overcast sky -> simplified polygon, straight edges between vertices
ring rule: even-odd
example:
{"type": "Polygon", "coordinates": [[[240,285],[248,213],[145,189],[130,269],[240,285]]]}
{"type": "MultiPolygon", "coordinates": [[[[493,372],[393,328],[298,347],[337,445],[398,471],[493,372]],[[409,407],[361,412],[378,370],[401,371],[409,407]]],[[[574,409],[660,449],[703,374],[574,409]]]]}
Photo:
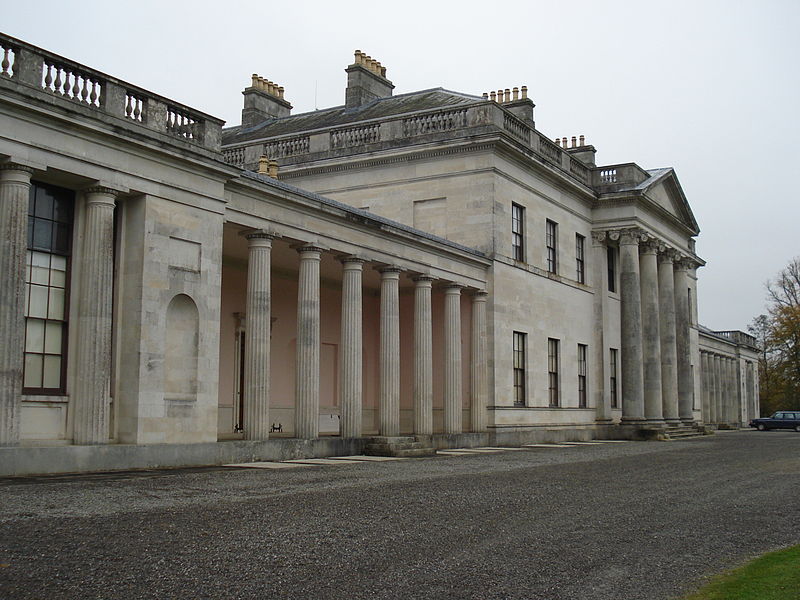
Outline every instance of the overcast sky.
{"type": "Polygon", "coordinates": [[[580,135],[596,146],[598,165],[633,161],[646,169],[674,166],[701,229],[696,251],[709,264],[699,271],[700,322],[714,329],[743,329],[765,308],[764,282],[800,253],[800,202],[797,178],[800,155],[800,0],[635,2],[607,0],[501,2],[406,0],[402,2],[273,1],[181,2],[138,0],[132,2],[28,0],[4,4],[0,29],[7,33],[238,125],[242,101],[241,93],[254,72],[284,86],[295,113],[343,104],[347,66],[359,48],[385,65],[396,94],[435,87],[475,94],[525,84],[534,103],[537,129],[550,137],[580,135]]]}

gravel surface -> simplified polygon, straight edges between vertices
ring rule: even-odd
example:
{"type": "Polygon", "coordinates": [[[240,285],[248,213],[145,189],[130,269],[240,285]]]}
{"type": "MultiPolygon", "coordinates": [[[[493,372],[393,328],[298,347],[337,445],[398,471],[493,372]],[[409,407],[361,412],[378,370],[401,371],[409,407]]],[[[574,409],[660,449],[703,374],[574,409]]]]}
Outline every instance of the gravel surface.
{"type": "Polygon", "coordinates": [[[800,543],[800,433],[740,431],[684,441],[612,444],[518,451],[479,455],[272,470],[218,468],[0,480],[0,598],[237,598],[390,599],[394,598],[473,599],[612,600],[673,598],[700,585],[705,577],[769,550],[800,543]]]}

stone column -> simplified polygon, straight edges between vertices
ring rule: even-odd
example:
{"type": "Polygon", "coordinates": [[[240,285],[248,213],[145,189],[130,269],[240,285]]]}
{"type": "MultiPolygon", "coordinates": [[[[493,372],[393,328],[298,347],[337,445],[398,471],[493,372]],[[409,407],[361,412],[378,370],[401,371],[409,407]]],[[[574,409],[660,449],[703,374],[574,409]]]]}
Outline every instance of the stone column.
{"type": "Polygon", "coordinates": [[[109,389],[111,370],[112,302],[114,242],[113,237],[116,191],[103,187],[93,187],[86,190],[83,246],[81,250],[81,266],[78,291],[78,312],[76,358],[76,373],[72,396],[73,416],[73,443],[78,444],[103,444],[109,441],[109,389]]]}
{"type": "Polygon", "coordinates": [[[461,285],[449,285],[445,290],[444,325],[444,433],[462,433],[462,378],[461,333],[461,316],[460,305],[461,285]]]}
{"type": "Polygon", "coordinates": [[[271,294],[271,251],[272,241],[276,235],[260,230],[244,233],[245,237],[248,241],[248,268],[245,312],[246,318],[244,364],[244,437],[248,440],[268,440],[270,427],[269,411],[270,375],[271,294]]]}
{"type": "Polygon", "coordinates": [[[642,345],[643,367],[644,402],[645,417],[651,424],[663,424],[662,385],[659,298],[659,276],[657,260],[659,243],[652,239],[640,244],[640,285],[642,320],[642,345]]]}
{"type": "Polygon", "coordinates": [[[721,357],[715,354],[714,359],[715,396],[715,423],[719,424],[723,422],[722,406],[723,392],[723,379],[721,373],[721,357]]]}
{"type": "Polygon", "coordinates": [[[433,431],[433,402],[432,337],[431,293],[433,277],[422,275],[413,279],[415,284],[414,325],[414,433],[418,435],[431,435],[433,431]]]}
{"type": "Polygon", "coordinates": [[[483,290],[479,290],[472,295],[471,358],[470,372],[471,378],[471,432],[485,432],[487,428],[487,407],[489,399],[488,369],[487,332],[486,322],[487,292],[483,290]]]}
{"type": "Polygon", "coordinates": [[[662,397],[663,415],[667,423],[679,424],[677,362],[675,297],[673,262],[675,255],[673,251],[667,250],[659,255],[658,275],[659,283],[660,339],[661,359],[662,397]]]}
{"type": "Polygon", "coordinates": [[[711,423],[711,377],[708,352],[701,352],[702,387],[702,419],[703,423],[711,423]]]}
{"type": "Polygon", "coordinates": [[[399,279],[400,267],[391,267],[380,268],[381,278],[380,326],[380,371],[379,394],[379,431],[382,436],[398,436],[400,431],[400,409],[399,405],[400,391],[399,279]]]}
{"type": "Polygon", "coordinates": [[[0,336],[3,346],[0,356],[0,446],[18,445],[20,436],[20,416],[25,330],[24,314],[25,306],[25,272],[27,248],[27,218],[32,168],[14,163],[0,164],[0,336]]]}
{"type": "Polygon", "coordinates": [[[638,248],[641,232],[635,229],[622,231],[620,237],[620,284],[621,306],[621,364],[623,422],[638,423],[644,420],[642,342],[641,296],[639,269],[639,253],[638,248]]]}
{"type": "Polygon", "coordinates": [[[610,423],[612,419],[610,397],[606,389],[606,367],[607,363],[605,338],[608,288],[607,249],[606,243],[607,231],[592,231],[592,277],[591,284],[593,288],[593,307],[592,380],[591,385],[596,413],[596,422],[610,423]]]}
{"type": "Polygon", "coordinates": [[[691,263],[687,258],[676,262],[674,271],[675,283],[676,329],[679,419],[688,425],[694,422],[693,411],[693,399],[694,383],[691,366],[691,352],[690,333],[691,317],[688,294],[689,284],[688,271],[691,267],[691,263]]]}
{"type": "Polygon", "coordinates": [[[343,272],[341,320],[341,337],[339,375],[339,385],[341,412],[341,437],[346,438],[362,437],[362,370],[363,344],[362,327],[363,323],[362,304],[362,273],[364,260],[353,256],[342,258],[343,272]]]}
{"type": "Polygon", "coordinates": [[[319,388],[320,366],[320,320],[319,271],[322,248],[312,245],[301,245],[296,248],[300,257],[297,309],[296,375],[295,382],[295,437],[302,439],[316,439],[319,434],[319,388]]]}

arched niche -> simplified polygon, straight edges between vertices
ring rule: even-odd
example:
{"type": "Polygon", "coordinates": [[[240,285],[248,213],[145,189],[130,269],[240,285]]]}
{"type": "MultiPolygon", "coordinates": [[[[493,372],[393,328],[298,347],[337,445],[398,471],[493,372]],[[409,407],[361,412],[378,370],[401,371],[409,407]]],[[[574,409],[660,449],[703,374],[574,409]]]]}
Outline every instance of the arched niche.
{"type": "Polygon", "coordinates": [[[199,345],[199,314],[195,302],[186,294],[179,294],[172,299],[167,309],[165,335],[164,360],[164,396],[168,400],[195,401],[197,392],[198,355],[199,345]]]}

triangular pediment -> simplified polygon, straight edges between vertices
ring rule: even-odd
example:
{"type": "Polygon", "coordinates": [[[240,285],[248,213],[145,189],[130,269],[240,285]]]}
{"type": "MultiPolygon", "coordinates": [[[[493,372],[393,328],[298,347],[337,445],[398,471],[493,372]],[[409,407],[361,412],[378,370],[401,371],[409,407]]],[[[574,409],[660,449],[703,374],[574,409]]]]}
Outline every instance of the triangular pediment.
{"type": "Polygon", "coordinates": [[[652,176],[638,186],[649,200],[681,222],[695,234],[699,233],[699,228],[690,206],[676,176],[674,169],[668,168],[648,171],[652,176]]]}

